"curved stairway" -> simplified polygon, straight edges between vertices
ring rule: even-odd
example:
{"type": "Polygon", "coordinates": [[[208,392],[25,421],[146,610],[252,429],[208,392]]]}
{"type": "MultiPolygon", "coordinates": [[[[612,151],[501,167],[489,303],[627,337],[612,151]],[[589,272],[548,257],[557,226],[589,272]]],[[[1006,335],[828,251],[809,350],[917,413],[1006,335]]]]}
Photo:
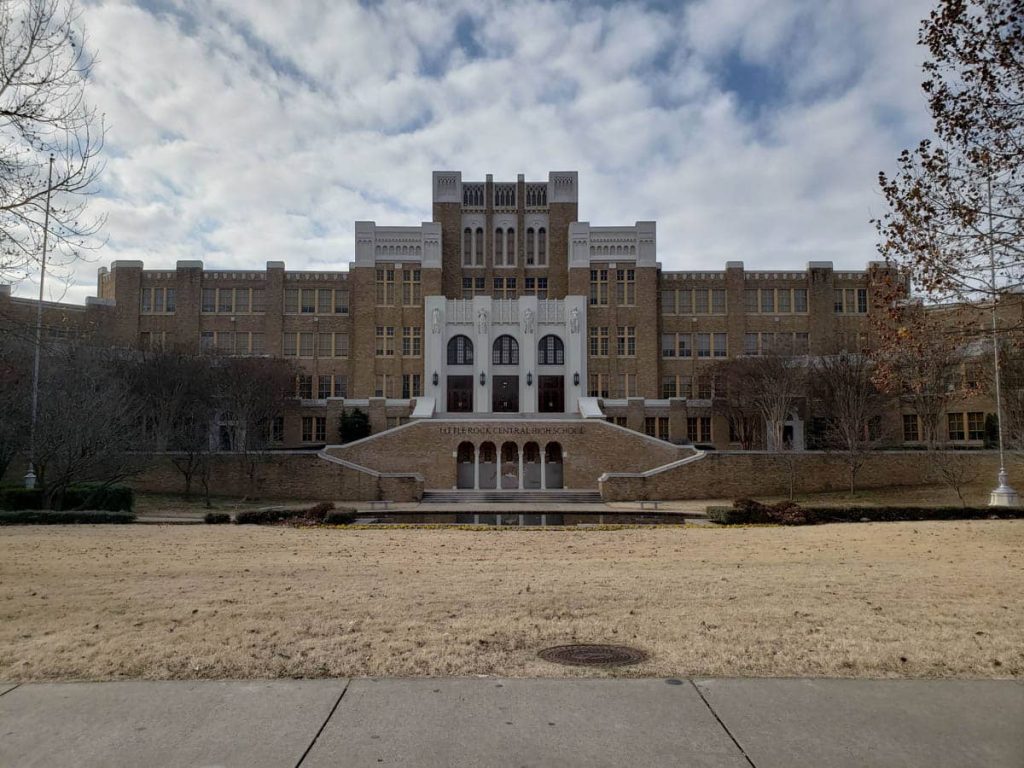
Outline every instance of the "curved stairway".
{"type": "Polygon", "coordinates": [[[436,490],[424,491],[421,503],[428,504],[494,503],[499,504],[603,504],[600,493],[595,491],[561,489],[557,490],[436,490]]]}

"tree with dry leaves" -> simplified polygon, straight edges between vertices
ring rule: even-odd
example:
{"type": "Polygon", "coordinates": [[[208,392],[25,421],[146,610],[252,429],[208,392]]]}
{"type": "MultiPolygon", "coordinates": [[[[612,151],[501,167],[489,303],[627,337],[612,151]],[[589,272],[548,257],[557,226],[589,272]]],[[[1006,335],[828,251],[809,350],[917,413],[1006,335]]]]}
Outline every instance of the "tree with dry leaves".
{"type": "Polygon", "coordinates": [[[94,193],[103,164],[99,161],[104,139],[103,119],[85,98],[86,84],[94,61],[80,28],[78,11],[72,0],[0,0],[0,281],[17,282],[37,270],[41,257],[47,195],[51,197],[48,221],[48,268],[60,273],[97,244],[103,218],[87,216],[87,197],[94,193]],[[49,173],[50,157],[54,157],[52,177],[49,173]]]}

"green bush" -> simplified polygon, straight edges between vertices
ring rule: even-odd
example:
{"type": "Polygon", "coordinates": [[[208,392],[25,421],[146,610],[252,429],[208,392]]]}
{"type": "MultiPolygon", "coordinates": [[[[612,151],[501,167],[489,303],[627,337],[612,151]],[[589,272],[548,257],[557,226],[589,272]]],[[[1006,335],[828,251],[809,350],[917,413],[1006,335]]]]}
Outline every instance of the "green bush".
{"type": "Polygon", "coordinates": [[[223,524],[231,522],[230,514],[221,512],[207,512],[204,517],[204,522],[208,524],[223,524]]]}
{"type": "Polygon", "coordinates": [[[1024,510],[1010,509],[947,507],[888,506],[870,507],[805,507],[786,501],[775,504],[765,504],[749,499],[741,499],[734,502],[732,507],[707,507],[706,514],[711,521],[725,525],[764,524],[799,525],[832,522],[847,522],[870,521],[874,522],[944,520],[984,519],[994,516],[1014,518],[1024,517],[1024,510]]]}
{"type": "Polygon", "coordinates": [[[23,510],[19,511],[0,511],[0,525],[35,525],[58,524],[123,524],[135,522],[136,517],[133,513],[127,512],[95,511],[52,511],[23,510]]]}
{"type": "Polygon", "coordinates": [[[64,493],[60,501],[61,508],[66,510],[80,508],[109,511],[132,511],[134,503],[134,493],[131,488],[121,485],[106,485],[93,483],[70,486],[64,493]]]}
{"type": "Polygon", "coordinates": [[[21,510],[39,510],[42,505],[42,495],[40,489],[28,489],[21,487],[9,487],[0,489],[0,510],[10,511],[21,510]]]}
{"type": "Polygon", "coordinates": [[[309,507],[293,509],[278,508],[274,507],[243,511],[236,514],[235,519],[236,524],[251,524],[260,525],[271,524],[286,521],[298,521],[302,520],[314,522],[324,522],[325,518],[334,507],[333,502],[322,502],[309,507]]]}

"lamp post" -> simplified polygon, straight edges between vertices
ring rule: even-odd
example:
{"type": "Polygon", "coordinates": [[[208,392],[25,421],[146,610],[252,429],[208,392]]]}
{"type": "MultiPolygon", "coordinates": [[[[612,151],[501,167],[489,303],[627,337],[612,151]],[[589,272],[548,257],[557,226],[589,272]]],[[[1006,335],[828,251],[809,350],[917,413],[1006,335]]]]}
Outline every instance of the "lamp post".
{"type": "Polygon", "coordinates": [[[995,391],[998,433],[1000,466],[998,474],[998,487],[990,493],[989,507],[1020,507],[1020,500],[1017,491],[1008,484],[1008,476],[1005,467],[1004,427],[1001,405],[1001,377],[999,357],[998,324],[997,315],[998,293],[997,287],[994,242],[992,236],[991,174],[988,178],[989,259],[992,294],[991,311],[995,391]]]}
{"type": "Polygon", "coordinates": [[[41,266],[39,289],[39,301],[37,308],[31,404],[31,414],[29,460],[29,467],[24,479],[25,488],[31,489],[35,487],[37,476],[35,472],[35,438],[37,415],[41,338],[45,275],[52,182],[52,175],[54,160],[54,156],[51,152],[49,159],[48,179],[45,206],[41,266]]]}

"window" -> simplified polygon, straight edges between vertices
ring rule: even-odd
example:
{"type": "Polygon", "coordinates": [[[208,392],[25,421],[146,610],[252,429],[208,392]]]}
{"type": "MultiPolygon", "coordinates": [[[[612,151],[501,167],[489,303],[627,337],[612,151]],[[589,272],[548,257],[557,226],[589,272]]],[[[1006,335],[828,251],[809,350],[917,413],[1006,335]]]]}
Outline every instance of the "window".
{"type": "Polygon", "coordinates": [[[298,289],[286,289],[284,293],[285,295],[285,308],[284,310],[286,314],[294,314],[298,313],[299,304],[298,289]]]}
{"type": "Polygon", "coordinates": [[[538,229],[537,259],[537,263],[542,266],[547,264],[547,241],[546,230],[543,226],[538,229]]]}
{"type": "Polygon", "coordinates": [[[519,365],[519,348],[518,343],[512,336],[506,335],[502,335],[495,340],[492,350],[492,365],[519,365]]]}
{"type": "Polygon", "coordinates": [[[261,313],[265,312],[265,288],[253,288],[251,294],[251,311],[254,313],[261,313]]]}
{"type": "Polygon", "coordinates": [[[471,277],[463,278],[463,298],[469,299],[474,297],[474,295],[485,295],[485,278],[481,277],[475,278],[471,277]]]}
{"type": "Polygon", "coordinates": [[[801,289],[793,289],[793,300],[794,312],[801,313],[807,313],[807,289],[801,289]]]}
{"type": "Polygon", "coordinates": [[[711,417],[701,416],[703,417],[688,417],[687,422],[687,437],[690,442],[695,443],[708,443],[712,441],[711,430],[711,417]]]}
{"type": "Polygon", "coordinates": [[[494,289],[493,294],[495,299],[514,299],[517,295],[517,278],[513,277],[497,277],[493,278],[494,289]]]}
{"type": "Polygon", "coordinates": [[[265,335],[263,332],[252,332],[251,347],[251,353],[254,355],[262,355],[266,354],[265,335]]]}
{"type": "Polygon", "coordinates": [[[749,356],[755,356],[759,354],[758,343],[758,333],[745,333],[744,338],[744,355],[749,356]]]}
{"type": "Polygon", "coordinates": [[[531,266],[535,264],[535,230],[531,227],[526,229],[525,244],[525,263],[527,266],[531,266]]]}
{"type": "Polygon", "coordinates": [[[636,353],[636,343],[635,326],[619,326],[617,330],[617,355],[620,357],[634,357],[636,353]]]}
{"type": "Polygon", "coordinates": [[[842,313],[844,310],[843,293],[843,289],[835,289],[834,294],[834,313],[842,313]]]}
{"type": "Polygon", "coordinates": [[[506,230],[506,250],[505,248],[506,263],[509,267],[515,265],[516,261],[516,253],[515,230],[511,227],[506,230]]]}
{"type": "Polygon", "coordinates": [[[292,357],[297,356],[297,336],[293,333],[287,333],[283,335],[282,349],[283,355],[287,357],[292,357]]]}
{"type": "Polygon", "coordinates": [[[474,244],[475,266],[484,266],[484,232],[482,228],[476,228],[474,235],[474,244]]]}
{"type": "Polygon", "coordinates": [[[284,440],[284,420],[282,416],[276,416],[271,420],[270,439],[271,443],[282,443],[284,440]]]}
{"type": "Polygon", "coordinates": [[[693,348],[692,335],[688,333],[678,334],[678,347],[679,357],[684,358],[691,358],[693,355],[693,348]]]}
{"type": "Polygon", "coordinates": [[[726,300],[726,293],[725,289],[712,289],[712,299],[711,312],[714,314],[726,314],[727,307],[726,300]]]}
{"type": "Polygon", "coordinates": [[[697,333],[697,357],[706,358],[711,356],[711,334],[707,333],[697,333]]]}
{"type": "Polygon", "coordinates": [[[969,412],[967,415],[967,438],[970,440],[985,440],[985,424],[984,413],[980,412],[969,412]]]}
{"type": "Polygon", "coordinates": [[[402,355],[410,357],[419,357],[422,353],[422,328],[417,326],[412,327],[403,327],[402,344],[402,355]]]}
{"type": "Polygon", "coordinates": [[[326,399],[331,396],[332,390],[332,380],[330,375],[318,375],[318,393],[317,395],[318,399],[326,399]]]}
{"type": "Polygon", "coordinates": [[[250,310],[250,289],[246,288],[236,288],[234,291],[234,311],[237,313],[248,313],[250,310]]]}
{"type": "Polygon", "coordinates": [[[562,340],[558,337],[554,335],[547,335],[540,340],[538,351],[538,365],[564,365],[564,346],[562,340]]]}
{"type": "Polygon", "coordinates": [[[590,357],[607,357],[609,353],[609,328],[605,326],[598,327],[593,325],[590,329],[589,341],[590,351],[590,357]]]}
{"type": "Polygon", "coordinates": [[[332,334],[328,333],[321,333],[317,335],[317,353],[318,357],[324,358],[333,356],[333,341],[332,334]]]}
{"type": "Polygon", "coordinates": [[[334,357],[348,358],[349,354],[349,339],[348,334],[340,333],[336,333],[334,336],[334,357]]]}
{"type": "Polygon", "coordinates": [[[314,353],[314,334],[311,332],[303,332],[299,334],[299,357],[313,357],[314,353]]]}
{"type": "Polygon", "coordinates": [[[472,266],[472,246],[473,244],[472,229],[468,227],[464,229],[463,236],[463,264],[467,266],[472,266]]]}
{"type": "Polygon", "coordinates": [[[903,438],[905,442],[916,442],[920,440],[918,416],[915,414],[904,414],[902,418],[903,422],[903,438]]]}
{"type": "Polygon", "coordinates": [[[604,306],[608,305],[608,269],[592,269],[590,272],[590,292],[589,305],[595,305],[604,306]]]}
{"type": "Polygon", "coordinates": [[[302,374],[297,377],[297,397],[304,399],[312,399],[312,376],[304,374],[302,374]]]}
{"type": "Polygon", "coordinates": [[[588,375],[588,396],[609,398],[608,379],[607,374],[597,374],[593,373],[588,375]]]}
{"type": "Polygon", "coordinates": [[[777,291],[778,307],[778,313],[790,313],[792,310],[792,304],[791,300],[792,294],[791,290],[787,289],[781,289],[777,291]]]}
{"type": "Polygon", "coordinates": [[[453,337],[448,343],[447,348],[447,361],[448,365],[473,365],[473,344],[469,338],[463,335],[453,337]]]}
{"type": "Polygon", "coordinates": [[[144,314],[151,314],[175,313],[175,288],[155,287],[153,288],[142,288],[140,296],[140,312],[144,314]]]}
{"type": "Polygon", "coordinates": [[[347,380],[345,376],[341,375],[334,375],[334,397],[338,397],[343,398],[347,397],[347,380]]]}
{"type": "Polygon", "coordinates": [[[678,396],[677,385],[677,376],[662,376],[662,384],[661,397],[664,399],[674,398],[678,396]]]}
{"type": "Polygon", "coordinates": [[[654,437],[656,433],[656,421],[655,417],[645,417],[644,433],[649,436],[654,437]]]}
{"type": "Polygon", "coordinates": [[[965,439],[963,413],[947,413],[948,438],[952,441],[961,441],[965,439]]]}
{"type": "Polygon", "coordinates": [[[375,397],[393,397],[394,383],[395,376],[384,374],[377,374],[375,377],[375,397]]]}
{"type": "Polygon", "coordinates": [[[376,326],[376,351],[375,353],[377,357],[390,357],[394,355],[394,344],[395,328],[390,326],[376,326]]]}
{"type": "Polygon", "coordinates": [[[540,299],[547,299],[548,278],[544,277],[526,277],[524,295],[533,295],[540,299]]]}
{"type": "Polygon", "coordinates": [[[616,272],[616,301],[619,306],[630,306],[635,305],[636,296],[635,273],[635,269],[618,269],[616,272]]]}
{"type": "Polygon", "coordinates": [[[859,288],[857,291],[857,313],[864,314],[868,312],[868,306],[867,289],[863,288],[859,288]]]}
{"type": "Polygon", "coordinates": [[[770,314],[775,313],[775,291],[772,289],[760,289],[760,309],[761,313],[770,314]]]}
{"type": "Polygon", "coordinates": [[[658,417],[645,417],[644,433],[652,437],[667,441],[669,440],[669,417],[660,416],[658,417]]]}
{"type": "Polygon", "coordinates": [[[395,270],[392,268],[378,268],[376,271],[376,303],[378,306],[383,305],[394,305],[395,301],[395,270]]]}
{"type": "Polygon", "coordinates": [[[216,312],[216,289],[212,288],[202,288],[202,302],[201,306],[202,312],[216,312]]]}
{"type": "Polygon", "coordinates": [[[756,313],[758,310],[758,293],[757,289],[745,289],[744,294],[745,311],[748,313],[756,313]]]}
{"type": "Polygon", "coordinates": [[[328,289],[319,289],[317,291],[316,314],[331,314],[333,310],[333,302],[332,291],[328,289]]]}
{"type": "Polygon", "coordinates": [[[695,289],[693,292],[693,314],[708,314],[709,307],[708,298],[708,291],[705,289],[695,289]]]}
{"type": "Polygon", "coordinates": [[[685,289],[678,292],[678,299],[677,310],[680,315],[692,314],[693,308],[692,290],[688,289],[685,289]]]}
{"type": "Polygon", "coordinates": [[[616,398],[622,398],[637,397],[639,394],[637,386],[637,374],[633,373],[621,373],[617,375],[617,385],[616,398]]]}
{"type": "Polygon", "coordinates": [[[662,315],[674,315],[676,312],[676,291],[672,290],[661,290],[662,315]]]}
{"type": "Polygon", "coordinates": [[[504,266],[504,261],[503,249],[505,245],[505,237],[503,228],[496,228],[493,243],[493,262],[495,266],[504,266]]]}
{"type": "Polygon", "coordinates": [[[334,314],[348,315],[349,311],[349,293],[348,289],[336,289],[334,292],[334,314]]]}
{"type": "Polygon", "coordinates": [[[676,336],[675,334],[662,334],[662,358],[671,358],[676,357],[677,353],[676,336]]]}
{"type": "Polygon", "coordinates": [[[421,397],[421,374],[405,374],[402,378],[402,398],[421,397]]]}
{"type": "Polygon", "coordinates": [[[421,303],[421,270],[417,269],[409,269],[403,270],[402,295],[402,302],[404,306],[419,306],[421,303]]]}
{"type": "Polygon", "coordinates": [[[314,314],[316,311],[316,290],[310,288],[300,289],[300,313],[307,314],[314,314]]]}
{"type": "Polygon", "coordinates": [[[715,333],[713,336],[713,349],[714,357],[719,358],[723,358],[727,357],[727,333],[715,333]]]}
{"type": "Polygon", "coordinates": [[[302,419],[302,442],[326,442],[326,417],[314,417],[304,416],[302,419]]]}
{"type": "Polygon", "coordinates": [[[707,375],[702,375],[697,380],[697,399],[711,400],[714,395],[714,382],[712,377],[707,375]]]}

